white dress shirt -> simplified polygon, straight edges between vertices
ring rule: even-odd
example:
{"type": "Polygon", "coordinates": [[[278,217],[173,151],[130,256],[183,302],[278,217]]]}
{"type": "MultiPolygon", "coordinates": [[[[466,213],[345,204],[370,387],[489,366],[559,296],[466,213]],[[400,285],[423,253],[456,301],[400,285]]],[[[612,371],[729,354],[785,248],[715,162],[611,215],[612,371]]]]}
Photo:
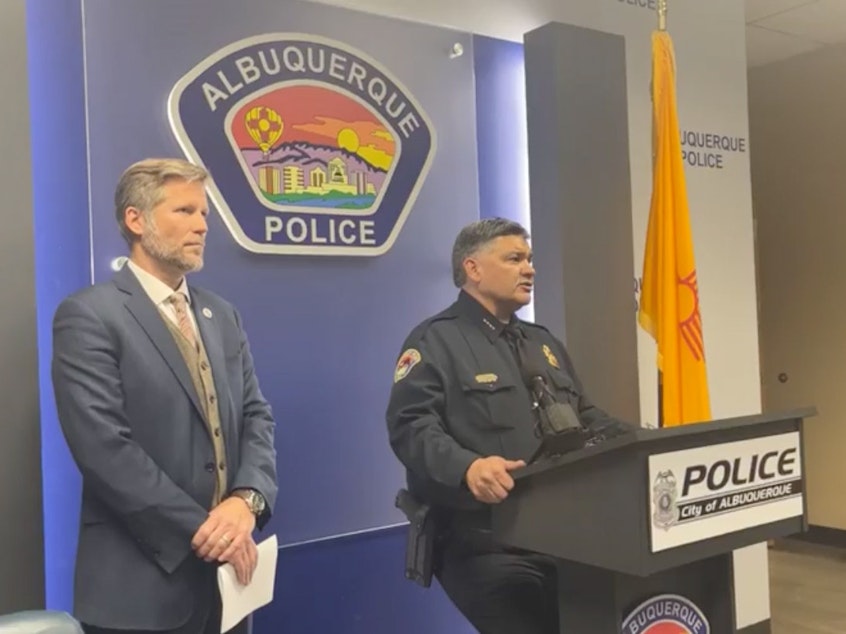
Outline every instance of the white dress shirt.
{"type": "MultiPolygon", "coordinates": [[[[127,260],[126,264],[136,277],[143,288],[155,305],[159,309],[171,320],[174,325],[179,326],[174,307],[168,299],[175,293],[181,293],[186,297],[188,306],[191,307],[191,296],[184,275],[176,290],[172,289],[165,283],[130,260],[127,260]]],[[[200,337],[193,311],[189,309],[188,314],[195,336],[200,337]]]]}

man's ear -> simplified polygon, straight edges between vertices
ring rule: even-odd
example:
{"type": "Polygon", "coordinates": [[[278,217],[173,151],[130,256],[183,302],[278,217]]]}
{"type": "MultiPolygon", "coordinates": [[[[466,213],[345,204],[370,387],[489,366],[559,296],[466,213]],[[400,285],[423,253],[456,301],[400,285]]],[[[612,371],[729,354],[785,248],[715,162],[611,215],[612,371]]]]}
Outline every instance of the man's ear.
{"type": "Polygon", "coordinates": [[[130,233],[136,236],[140,236],[143,234],[146,223],[146,219],[144,213],[136,207],[130,206],[125,209],[124,214],[124,221],[127,228],[130,233]]]}
{"type": "Polygon", "coordinates": [[[473,256],[465,258],[462,264],[463,267],[468,280],[478,283],[481,277],[481,267],[479,261],[473,256]]]}

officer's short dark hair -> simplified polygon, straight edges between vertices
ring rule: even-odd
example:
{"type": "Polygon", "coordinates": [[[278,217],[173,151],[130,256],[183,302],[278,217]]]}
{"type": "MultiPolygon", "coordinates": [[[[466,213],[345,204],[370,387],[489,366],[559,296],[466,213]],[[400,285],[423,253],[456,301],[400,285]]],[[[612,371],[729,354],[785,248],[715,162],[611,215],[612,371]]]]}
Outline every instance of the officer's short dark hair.
{"type": "Polygon", "coordinates": [[[504,218],[487,218],[472,223],[464,227],[457,236],[452,250],[452,266],[453,280],[456,287],[461,288],[466,283],[467,278],[463,265],[464,260],[477,252],[493,240],[499,237],[516,235],[528,240],[530,236],[526,229],[518,223],[504,218]]]}

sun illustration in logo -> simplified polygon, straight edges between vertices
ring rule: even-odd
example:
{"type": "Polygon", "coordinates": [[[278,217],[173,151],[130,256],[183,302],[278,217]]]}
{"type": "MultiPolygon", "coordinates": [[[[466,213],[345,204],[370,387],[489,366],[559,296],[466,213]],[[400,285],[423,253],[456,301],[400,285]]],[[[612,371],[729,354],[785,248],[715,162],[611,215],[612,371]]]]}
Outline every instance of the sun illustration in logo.
{"type": "Polygon", "coordinates": [[[398,141],[375,113],[365,106],[342,93],[321,87],[298,85],[278,88],[243,105],[234,116],[231,132],[249,175],[260,195],[267,201],[284,207],[366,209],[373,207],[389,179],[398,151],[398,141]]]}
{"type": "Polygon", "coordinates": [[[342,148],[354,153],[357,152],[360,146],[360,142],[358,136],[355,131],[349,128],[343,128],[338,135],[338,145],[342,148]]]}

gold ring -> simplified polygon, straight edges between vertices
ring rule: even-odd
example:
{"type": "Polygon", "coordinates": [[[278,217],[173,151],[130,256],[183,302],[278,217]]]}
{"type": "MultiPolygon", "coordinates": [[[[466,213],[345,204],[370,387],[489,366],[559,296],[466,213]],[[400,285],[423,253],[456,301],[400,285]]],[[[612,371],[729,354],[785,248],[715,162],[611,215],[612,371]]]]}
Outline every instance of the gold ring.
{"type": "Polygon", "coordinates": [[[232,542],[232,540],[227,536],[229,535],[225,535],[221,537],[219,541],[223,542],[227,546],[229,546],[232,542]]]}

